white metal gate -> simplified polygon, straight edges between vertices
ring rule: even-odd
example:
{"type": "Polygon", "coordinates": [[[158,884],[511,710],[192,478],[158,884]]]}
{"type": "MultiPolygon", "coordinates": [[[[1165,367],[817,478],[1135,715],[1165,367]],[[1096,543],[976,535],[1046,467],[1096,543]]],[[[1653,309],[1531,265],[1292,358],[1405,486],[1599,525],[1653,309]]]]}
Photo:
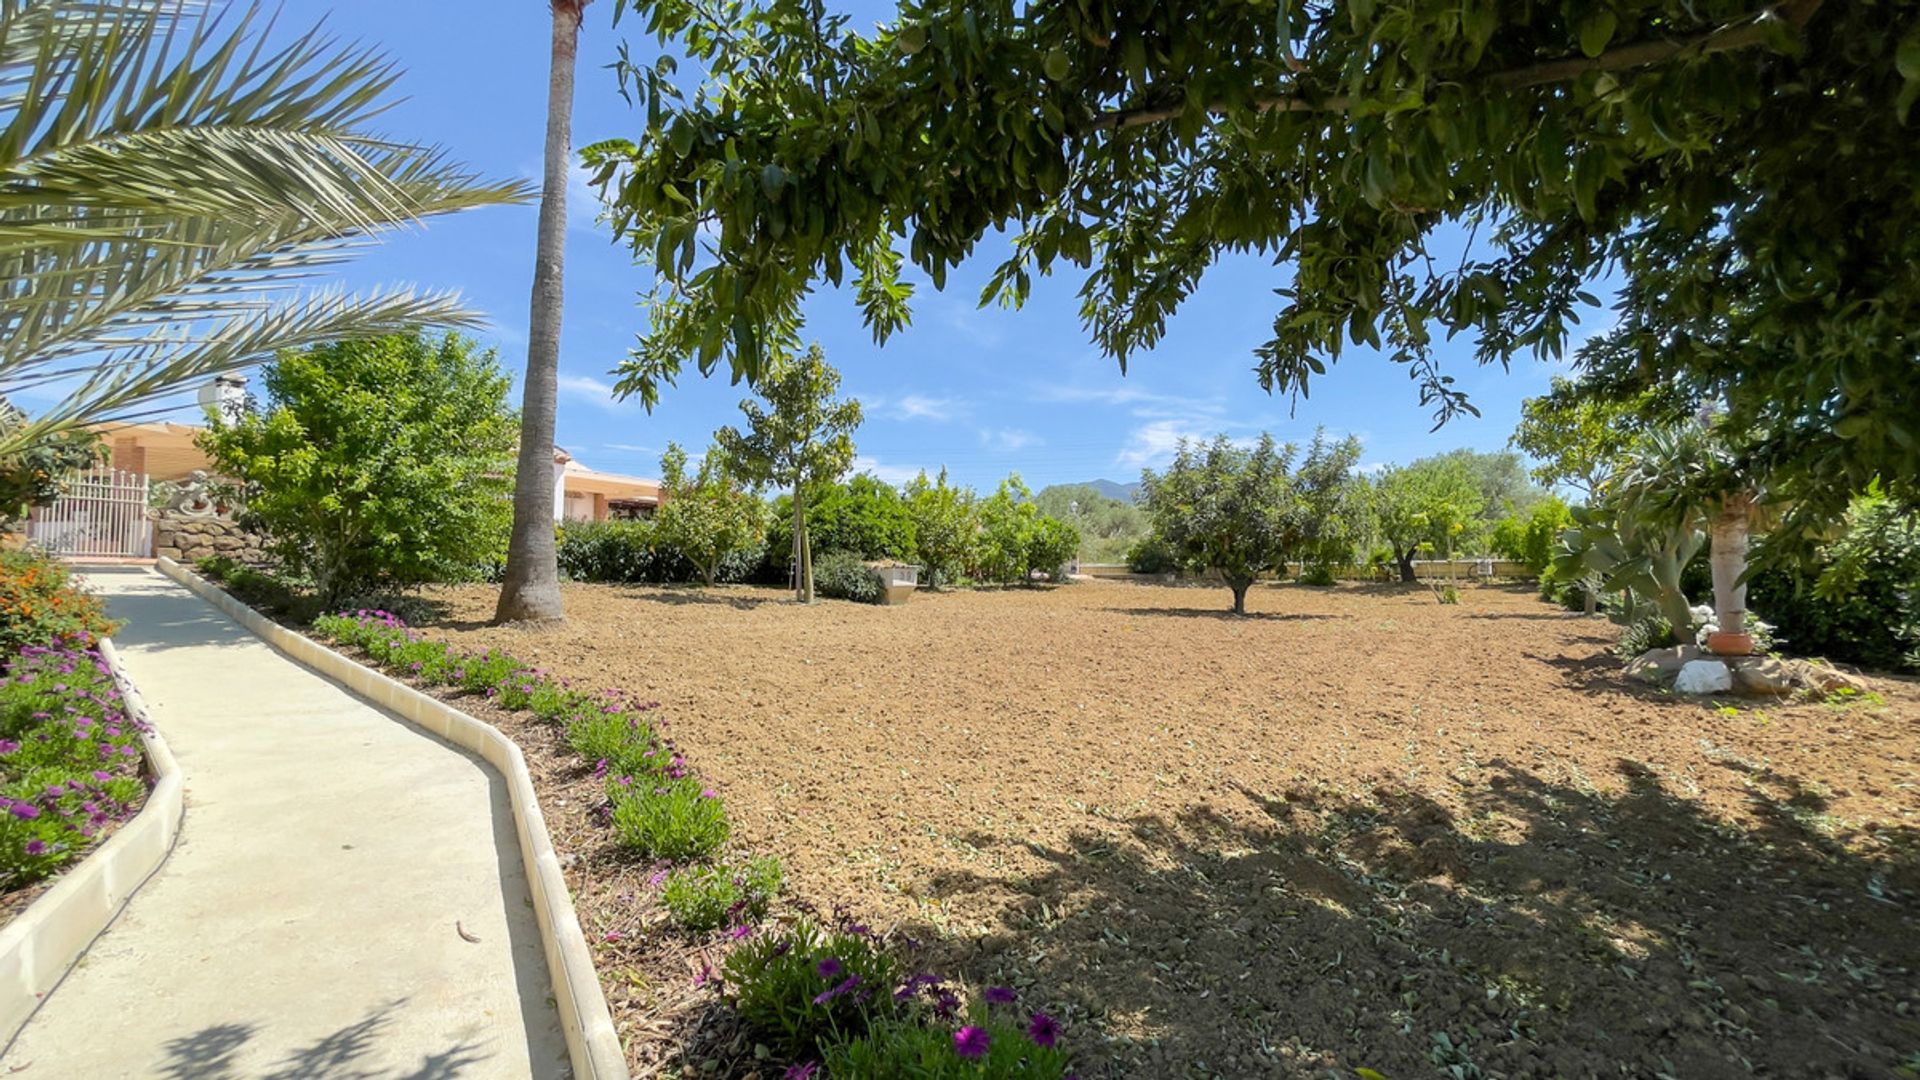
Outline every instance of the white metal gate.
{"type": "Polygon", "coordinates": [[[145,475],[98,467],[71,477],[61,495],[49,506],[33,508],[29,518],[28,535],[33,543],[59,555],[134,557],[151,557],[152,529],[148,514],[148,483],[145,475]]]}

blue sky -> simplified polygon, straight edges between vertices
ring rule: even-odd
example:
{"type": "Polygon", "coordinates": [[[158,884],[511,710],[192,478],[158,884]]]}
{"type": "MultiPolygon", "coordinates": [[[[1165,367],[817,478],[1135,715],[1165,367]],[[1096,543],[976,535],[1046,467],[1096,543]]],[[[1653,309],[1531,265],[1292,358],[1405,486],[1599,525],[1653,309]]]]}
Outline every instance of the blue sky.
{"type": "MultiPolygon", "coordinates": [[[[990,244],[938,294],[922,283],[911,328],[878,347],[844,297],[823,293],[810,305],[808,330],[844,375],[843,389],[865,402],[868,419],[856,436],[862,466],[893,482],[946,465],[957,479],[984,489],[1016,470],[1033,486],[1098,478],[1133,481],[1143,466],[1161,466],[1180,436],[1273,434],[1304,442],[1317,424],[1364,440],[1364,465],[1402,462],[1454,447],[1503,448],[1523,398],[1544,391],[1552,369],[1535,361],[1517,362],[1512,372],[1474,366],[1467,341],[1441,347],[1443,359],[1484,415],[1454,421],[1436,433],[1403,369],[1364,349],[1349,351],[1298,405],[1261,392],[1251,372],[1253,348],[1267,337],[1286,271],[1258,258],[1231,259],[1214,269],[1153,352],[1135,356],[1125,377],[1088,343],[1077,316],[1077,275],[1039,281],[1030,304],[1018,312],[976,308],[975,298],[994,261],[990,244]]],[[[534,0],[489,0],[476,4],[293,0],[282,11],[283,24],[325,17],[337,35],[380,44],[407,70],[398,88],[405,98],[380,125],[391,134],[442,145],[454,156],[494,176],[538,177],[542,145],[548,46],[547,6],[534,0]]],[[[654,413],[610,398],[608,371],[625,356],[645,318],[636,301],[648,277],[593,219],[597,204],[582,180],[572,188],[558,440],[593,468],[652,476],[669,439],[697,454],[717,426],[735,422],[744,388],[691,374],[666,391],[654,413]]],[[[402,283],[457,288],[495,324],[483,337],[516,375],[523,365],[536,210],[526,205],[444,218],[390,240],[345,271],[350,284],[402,283]]],[[[639,135],[639,122],[618,93],[609,65],[617,47],[611,0],[592,4],[582,39],[574,124],[575,146],[603,137],[639,135]]],[[[635,24],[620,29],[640,56],[653,49],[635,24]]],[[[870,20],[891,9],[864,2],[850,8],[870,20]]]]}

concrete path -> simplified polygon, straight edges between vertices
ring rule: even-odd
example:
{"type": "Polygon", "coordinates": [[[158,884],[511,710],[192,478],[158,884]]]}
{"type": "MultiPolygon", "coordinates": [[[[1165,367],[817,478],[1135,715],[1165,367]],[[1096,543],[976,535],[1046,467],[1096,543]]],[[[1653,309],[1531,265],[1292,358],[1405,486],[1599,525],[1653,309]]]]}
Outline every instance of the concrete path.
{"type": "Polygon", "coordinates": [[[125,626],[114,641],[184,772],[186,807],[181,839],[167,862],[50,997],[0,1059],[0,1076],[70,1080],[146,1077],[200,1080],[438,1080],[567,1076],[566,1054],[503,782],[487,766],[288,660],[190,593],[149,569],[93,569],[87,576],[125,626]]]}

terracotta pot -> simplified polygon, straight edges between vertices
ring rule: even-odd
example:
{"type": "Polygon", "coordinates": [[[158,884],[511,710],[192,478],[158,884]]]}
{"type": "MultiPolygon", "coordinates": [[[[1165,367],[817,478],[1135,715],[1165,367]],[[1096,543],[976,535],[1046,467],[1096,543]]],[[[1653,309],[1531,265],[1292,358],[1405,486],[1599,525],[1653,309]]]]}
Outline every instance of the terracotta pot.
{"type": "Polygon", "coordinates": [[[1721,656],[1744,656],[1752,654],[1754,646],[1753,638],[1747,633],[1715,632],[1708,635],[1707,648],[1711,653],[1721,656]]]}

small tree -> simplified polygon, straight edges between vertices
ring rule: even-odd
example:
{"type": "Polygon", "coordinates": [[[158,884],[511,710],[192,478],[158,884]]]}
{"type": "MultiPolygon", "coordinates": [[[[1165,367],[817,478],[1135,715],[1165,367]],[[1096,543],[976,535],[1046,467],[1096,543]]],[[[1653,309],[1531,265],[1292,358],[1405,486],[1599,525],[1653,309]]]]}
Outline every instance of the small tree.
{"type": "Polygon", "coordinates": [[[1027,536],[1025,562],[1026,576],[1030,582],[1035,572],[1045,574],[1051,582],[1059,583],[1065,580],[1067,566],[1076,558],[1081,542],[1081,536],[1077,528],[1067,521],[1039,513],[1036,506],[1036,515],[1027,536]]]}
{"type": "Polygon", "coordinates": [[[1365,493],[1353,471],[1361,456],[1361,444],[1355,436],[1333,441],[1317,430],[1304,459],[1292,475],[1293,502],[1286,523],[1287,556],[1301,561],[1304,570],[1318,568],[1324,575],[1351,560],[1363,538],[1367,526],[1365,493]]]}
{"type": "Polygon", "coordinates": [[[858,400],[833,400],[841,378],[816,343],[801,359],[785,358],[772,365],[756,386],[765,403],[749,399],[739,403],[749,428],[744,434],[729,425],[715,433],[716,443],[745,478],[791,489],[792,509],[796,599],[807,604],[814,600],[811,548],[806,529],[806,506],[809,489],[837,481],[851,465],[854,453],[852,434],[863,418],[858,400]]]}
{"type": "Polygon", "coordinates": [[[1423,543],[1451,558],[1455,543],[1478,518],[1484,505],[1481,487],[1469,469],[1458,459],[1444,457],[1419,460],[1407,466],[1387,469],[1374,488],[1376,519],[1382,536],[1392,548],[1403,583],[1416,581],[1412,561],[1423,543]]]}
{"type": "Polygon", "coordinates": [[[689,476],[687,454],[676,444],[670,443],[661,461],[663,491],[666,497],[655,519],[659,541],[677,550],[694,567],[708,587],[714,586],[720,564],[728,555],[754,547],[765,533],[765,503],[742,483],[722,453],[711,449],[702,459],[696,472],[689,476]]]}
{"type": "Polygon", "coordinates": [[[950,485],[944,468],[931,484],[923,470],[906,488],[906,498],[909,515],[913,521],[918,559],[927,572],[929,584],[935,586],[953,581],[973,561],[978,545],[979,526],[974,493],[969,489],[950,485]]]}
{"type": "Polygon", "coordinates": [[[311,576],[322,603],[332,604],[361,591],[467,577],[502,554],[512,513],[509,501],[516,418],[505,403],[510,380],[496,367],[493,353],[456,334],[434,339],[415,333],[331,344],[281,355],[262,371],[267,398],[265,409],[252,405],[232,418],[210,410],[208,430],[197,440],[219,469],[244,484],[244,523],[262,532],[287,569],[311,576]]]}
{"type": "Polygon", "coordinates": [[[1573,524],[1567,504],[1557,496],[1549,495],[1533,504],[1524,514],[1513,509],[1496,524],[1489,540],[1491,550],[1502,557],[1524,563],[1530,572],[1537,575],[1545,572],[1552,563],[1559,547],[1561,534],[1573,524]]]}
{"type": "Polygon", "coordinates": [[[1277,564],[1284,555],[1287,513],[1293,501],[1289,471],[1292,448],[1278,448],[1270,435],[1263,435],[1255,448],[1236,447],[1224,434],[1205,445],[1182,443],[1166,473],[1143,472],[1143,496],[1157,535],[1184,560],[1220,572],[1233,594],[1232,612],[1245,615],[1245,596],[1259,571],[1277,564]]]}

